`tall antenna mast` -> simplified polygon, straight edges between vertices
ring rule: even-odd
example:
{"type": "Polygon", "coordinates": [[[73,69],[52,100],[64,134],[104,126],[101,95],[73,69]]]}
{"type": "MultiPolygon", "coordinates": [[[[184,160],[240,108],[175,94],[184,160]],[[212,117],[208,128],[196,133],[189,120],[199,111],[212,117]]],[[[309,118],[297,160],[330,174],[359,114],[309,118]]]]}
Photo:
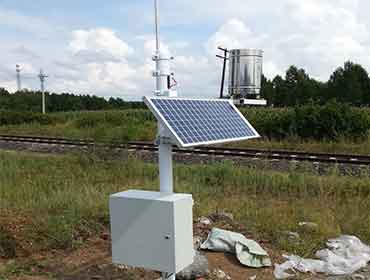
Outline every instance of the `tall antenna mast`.
{"type": "Polygon", "coordinates": [[[154,1],[155,15],[155,27],[156,43],[156,53],[159,53],[159,47],[160,49],[159,40],[159,32],[158,27],[159,23],[159,19],[158,4],[157,0],[154,1]]]}
{"type": "Polygon", "coordinates": [[[16,73],[17,87],[17,91],[21,91],[22,87],[21,86],[21,78],[20,74],[21,70],[20,65],[17,64],[16,67],[16,73]]]}
{"type": "Polygon", "coordinates": [[[44,74],[42,69],[40,69],[40,74],[38,76],[40,80],[40,86],[42,94],[42,113],[44,114],[46,113],[45,98],[45,91],[44,84],[45,80],[48,76],[44,74]]]}
{"type": "Polygon", "coordinates": [[[177,97],[177,92],[171,89],[171,76],[173,75],[170,70],[170,61],[174,57],[169,57],[162,53],[160,49],[159,26],[159,9],[158,0],[154,0],[155,18],[155,23],[156,49],[155,53],[153,57],[153,61],[155,61],[156,69],[153,73],[153,77],[155,77],[156,81],[155,95],[160,96],[177,97]]]}

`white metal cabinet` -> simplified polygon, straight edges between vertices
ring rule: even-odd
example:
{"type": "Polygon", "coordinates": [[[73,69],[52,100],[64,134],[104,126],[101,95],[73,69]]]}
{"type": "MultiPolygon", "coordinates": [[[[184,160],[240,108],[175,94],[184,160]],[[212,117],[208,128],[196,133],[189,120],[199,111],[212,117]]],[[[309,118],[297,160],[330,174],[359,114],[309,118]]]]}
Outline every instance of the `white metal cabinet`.
{"type": "Polygon", "coordinates": [[[192,216],[192,209],[193,203],[192,196],[188,194],[166,194],[164,193],[133,190],[112,195],[110,196],[110,208],[113,263],[130,265],[131,266],[171,273],[177,273],[192,263],[194,254],[193,245],[192,216]]]}

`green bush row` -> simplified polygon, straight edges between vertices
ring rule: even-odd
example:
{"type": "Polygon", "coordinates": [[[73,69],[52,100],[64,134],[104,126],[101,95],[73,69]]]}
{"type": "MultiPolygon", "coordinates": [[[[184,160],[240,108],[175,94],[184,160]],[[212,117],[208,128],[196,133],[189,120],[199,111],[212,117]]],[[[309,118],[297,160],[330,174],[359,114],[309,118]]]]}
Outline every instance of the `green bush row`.
{"type": "Polygon", "coordinates": [[[139,126],[145,122],[150,121],[155,121],[154,116],[147,110],[136,109],[138,110],[129,109],[131,110],[118,111],[114,111],[92,112],[84,113],[75,118],[74,122],[77,128],[93,128],[103,124],[111,126],[126,126],[129,124],[136,124],[139,126]]]}
{"type": "Polygon", "coordinates": [[[0,111],[0,126],[5,125],[15,125],[26,124],[35,123],[43,125],[46,125],[55,124],[57,120],[54,116],[48,115],[44,115],[39,113],[27,112],[5,111],[0,111]]]}
{"type": "MultiPolygon", "coordinates": [[[[262,136],[271,139],[283,139],[289,137],[297,137],[306,139],[329,140],[336,140],[342,138],[354,139],[354,140],[367,137],[370,130],[370,111],[366,108],[356,108],[334,102],[330,102],[323,106],[317,105],[309,105],[287,108],[242,108],[241,111],[262,136]]],[[[34,123],[44,125],[51,125],[57,123],[69,123],[68,127],[81,131],[85,131],[93,129],[113,128],[117,128],[116,134],[122,133],[122,130],[130,130],[129,135],[137,137],[143,133],[136,133],[144,129],[147,136],[155,135],[155,119],[149,110],[139,109],[130,109],[121,111],[73,112],[42,115],[37,113],[21,112],[0,111],[0,125],[13,125],[34,123]]],[[[147,139],[130,139],[127,140],[149,140],[147,139]]]]}
{"type": "Polygon", "coordinates": [[[332,140],[343,138],[357,139],[367,137],[370,129],[370,115],[367,109],[356,108],[334,102],[330,102],[323,106],[315,105],[311,105],[301,106],[293,108],[277,109],[259,108],[261,109],[242,109],[243,113],[255,127],[260,134],[271,139],[282,139],[288,137],[296,137],[323,140],[321,139],[332,140]]]}

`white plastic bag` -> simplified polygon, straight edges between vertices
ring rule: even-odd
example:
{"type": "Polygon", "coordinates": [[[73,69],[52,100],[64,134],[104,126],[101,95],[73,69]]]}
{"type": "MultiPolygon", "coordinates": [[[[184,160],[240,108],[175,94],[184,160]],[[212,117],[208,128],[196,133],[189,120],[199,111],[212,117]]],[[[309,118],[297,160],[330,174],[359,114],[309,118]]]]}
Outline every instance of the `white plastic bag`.
{"type": "Polygon", "coordinates": [[[355,236],[344,235],[334,239],[330,239],[327,243],[327,249],[321,250],[316,253],[318,260],[308,259],[304,259],[297,256],[284,256],[287,260],[286,262],[280,265],[276,264],[274,274],[276,279],[285,279],[294,275],[287,273],[286,270],[298,271],[304,273],[324,273],[328,275],[347,275],[352,274],[362,268],[367,266],[370,261],[370,247],[364,244],[355,236]]]}
{"type": "Polygon", "coordinates": [[[248,239],[242,234],[224,230],[216,228],[213,228],[208,237],[206,241],[201,245],[201,249],[206,249],[221,252],[235,253],[240,263],[246,266],[257,268],[271,266],[271,261],[266,251],[256,242],[254,240],[248,239]]]}

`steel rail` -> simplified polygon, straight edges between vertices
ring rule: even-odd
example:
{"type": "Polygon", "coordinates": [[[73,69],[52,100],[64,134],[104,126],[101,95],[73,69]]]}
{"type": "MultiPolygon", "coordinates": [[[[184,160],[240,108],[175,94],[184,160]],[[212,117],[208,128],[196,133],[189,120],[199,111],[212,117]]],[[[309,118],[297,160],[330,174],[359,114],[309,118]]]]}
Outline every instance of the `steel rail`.
{"type": "MultiPolygon", "coordinates": [[[[199,148],[190,149],[174,148],[172,152],[181,154],[205,155],[229,158],[249,158],[273,160],[284,160],[302,162],[304,161],[309,162],[342,164],[365,165],[370,165],[370,155],[343,154],[323,153],[312,153],[296,151],[278,150],[250,149],[218,147],[197,147],[199,148]]],[[[95,142],[91,140],[87,140],[63,138],[31,136],[7,135],[0,135],[0,141],[42,144],[71,146],[84,147],[103,147],[117,149],[127,149],[131,150],[156,152],[158,148],[156,145],[150,142],[144,142],[136,141],[125,143],[103,142],[95,142]]]]}

